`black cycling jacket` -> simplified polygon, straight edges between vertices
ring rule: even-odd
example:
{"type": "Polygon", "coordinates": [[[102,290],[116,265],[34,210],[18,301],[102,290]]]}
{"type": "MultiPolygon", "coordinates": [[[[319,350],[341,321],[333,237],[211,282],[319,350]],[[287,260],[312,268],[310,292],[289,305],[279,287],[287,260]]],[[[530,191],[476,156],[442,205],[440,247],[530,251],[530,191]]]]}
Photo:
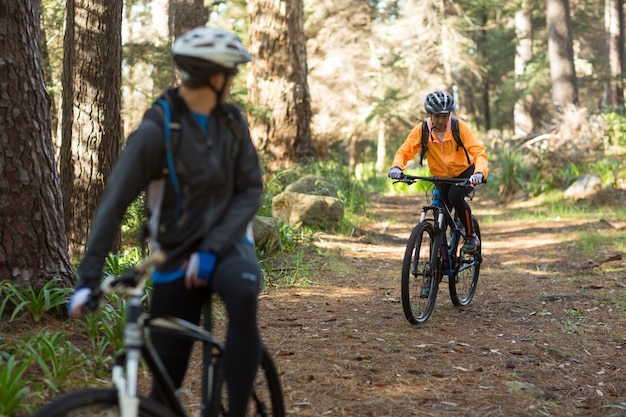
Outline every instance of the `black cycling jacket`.
{"type": "Polygon", "coordinates": [[[153,180],[165,177],[165,190],[157,240],[167,255],[167,261],[158,268],[162,271],[169,271],[180,267],[192,252],[203,250],[223,253],[237,240],[245,236],[247,227],[261,205],[262,178],[258,155],[250,137],[246,122],[240,111],[233,105],[223,104],[210,115],[208,136],[174,89],[166,91],[181,126],[178,144],[174,144],[174,159],[183,199],[183,209],[179,217],[175,217],[176,197],[166,166],[163,111],[154,105],[147,111],[138,127],[130,136],[109,179],[92,225],[84,258],[78,268],[79,282],[77,286],[95,286],[101,277],[104,261],[111,248],[113,240],[127,208],[153,180]],[[236,134],[226,120],[229,113],[240,134],[236,134]]]}

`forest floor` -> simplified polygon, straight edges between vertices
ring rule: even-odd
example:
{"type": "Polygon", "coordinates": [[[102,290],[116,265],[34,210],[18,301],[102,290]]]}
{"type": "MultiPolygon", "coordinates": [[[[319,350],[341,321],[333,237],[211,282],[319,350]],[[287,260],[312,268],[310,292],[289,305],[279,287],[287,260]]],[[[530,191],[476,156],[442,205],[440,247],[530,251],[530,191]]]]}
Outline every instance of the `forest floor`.
{"type": "MultiPolygon", "coordinates": [[[[404,317],[400,300],[400,271],[407,237],[419,218],[420,203],[415,196],[373,196],[368,204],[366,223],[352,237],[318,233],[304,255],[310,281],[309,285],[269,288],[260,296],[259,320],[262,336],[280,372],[288,416],[307,417],[333,416],[358,417],[459,416],[469,417],[574,416],[607,416],[617,410],[603,406],[626,403],[626,253],[617,249],[588,256],[580,254],[574,241],[589,231],[613,231],[605,221],[544,219],[540,221],[501,220],[481,223],[483,263],[476,293],[469,307],[452,306],[446,284],[442,284],[433,315],[425,324],[411,325],[404,317]]],[[[492,215],[505,220],[515,211],[536,210],[527,203],[505,207],[477,199],[471,204],[478,219],[492,215]]],[[[200,380],[195,358],[188,373],[187,382],[200,380]]],[[[58,323],[67,332],[76,333],[76,325],[70,321],[58,323]]],[[[226,320],[215,320],[218,333],[226,320]]]]}
{"type": "MultiPolygon", "coordinates": [[[[411,325],[404,317],[400,300],[400,271],[406,240],[419,215],[415,197],[373,197],[367,211],[370,221],[356,237],[317,234],[315,244],[325,255],[311,259],[314,282],[310,286],[273,289],[261,296],[259,317],[263,338],[273,355],[281,376],[289,416],[405,417],[410,416],[606,416],[617,410],[602,407],[626,402],[626,253],[617,251],[581,257],[572,241],[585,232],[611,228],[604,221],[496,221],[482,226],[484,261],[476,294],[470,306],[459,308],[451,304],[446,283],[442,284],[433,315],[425,324],[411,325]]],[[[472,205],[475,216],[509,212],[526,209],[522,206],[498,207],[491,202],[475,200],[472,205]]]]}

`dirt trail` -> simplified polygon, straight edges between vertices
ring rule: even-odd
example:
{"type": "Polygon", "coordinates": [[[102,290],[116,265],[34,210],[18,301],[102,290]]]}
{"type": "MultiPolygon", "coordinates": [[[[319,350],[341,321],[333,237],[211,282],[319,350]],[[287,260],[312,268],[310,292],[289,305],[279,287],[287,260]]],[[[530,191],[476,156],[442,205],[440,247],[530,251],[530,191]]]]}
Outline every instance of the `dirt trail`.
{"type": "MultiPolygon", "coordinates": [[[[615,411],[601,407],[626,401],[626,360],[624,356],[626,330],[624,255],[615,257],[617,269],[593,267],[598,263],[578,256],[571,241],[578,233],[608,227],[599,222],[569,221],[520,222],[502,221],[482,226],[484,262],[477,292],[468,308],[453,307],[444,283],[441,289],[433,315],[426,324],[414,326],[405,321],[400,302],[399,276],[405,241],[419,214],[415,197],[375,197],[368,210],[371,221],[360,236],[346,237],[319,234],[315,243],[327,256],[311,258],[314,283],[307,287],[273,289],[261,297],[260,320],[264,341],[273,353],[282,377],[288,411],[294,416],[406,417],[411,416],[605,416],[615,411]]],[[[479,219],[494,210],[492,204],[473,202],[474,213],[479,219]]]]}
{"type": "MultiPolygon", "coordinates": [[[[309,253],[312,281],[311,286],[269,289],[260,299],[259,318],[263,340],[273,354],[281,376],[289,416],[308,417],[332,416],[371,417],[448,416],[461,417],[607,416],[616,410],[602,407],[626,402],[626,254],[620,251],[599,254],[591,259],[577,253],[574,239],[581,234],[596,229],[607,235],[614,233],[605,221],[558,221],[554,219],[532,222],[500,221],[482,224],[484,262],[476,294],[470,306],[462,308],[452,306],[445,283],[441,287],[433,315],[424,325],[410,325],[404,317],[400,301],[399,277],[406,239],[419,217],[419,200],[414,197],[372,197],[367,211],[369,222],[353,237],[318,234],[314,243],[322,253],[309,253]]],[[[93,348],[76,322],[50,321],[47,329],[70,332],[77,341],[83,341],[86,352],[93,348]]],[[[504,208],[476,200],[471,204],[479,220],[504,208]]],[[[193,357],[187,380],[194,387],[200,382],[198,357],[193,357]]],[[[13,323],[2,330],[18,335],[29,331],[13,323]]],[[[216,333],[222,333],[225,320],[214,321],[216,333]]]]}

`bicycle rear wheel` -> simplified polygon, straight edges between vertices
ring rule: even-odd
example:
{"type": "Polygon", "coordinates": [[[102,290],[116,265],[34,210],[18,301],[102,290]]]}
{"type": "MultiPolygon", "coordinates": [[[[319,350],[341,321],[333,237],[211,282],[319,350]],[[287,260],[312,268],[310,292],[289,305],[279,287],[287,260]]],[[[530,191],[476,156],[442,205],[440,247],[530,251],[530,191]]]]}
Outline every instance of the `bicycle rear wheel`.
{"type": "Polygon", "coordinates": [[[413,230],[408,240],[402,266],[401,287],[402,306],[406,318],[412,325],[424,322],[430,317],[434,309],[438,288],[440,270],[437,266],[437,250],[438,240],[435,236],[434,226],[428,222],[424,222],[417,225],[413,230]]]}
{"type": "MultiPolygon", "coordinates": [[[[284,400],[278,372],[272,359],[267,349],[263,346],[262,351],[261,360],[254,383],[253,392],[248,404],[246,413],[246,417],[284,417],[285,413],[284,400]]],[[[220,416],[227,416],[226,408],[228,401],[227,385],[223,383],[222,408],[220,416]]]]}
{"type": "MultiPolygon", "coordinates": [[[[461,244],[457,243],[457,248],[454,249],[457,262],[457,267],[455,273],[449,278],[449,288],[451,300],[455,306],[465,306],[469,304],[473,298],[476,290],[480,271],[480,266],[482,261],[481,250],[481,245],[479,245],[473,254],[466,254],[461,251],[461,244]]],[[[481,238],[480,227],[476,218],[472,215],[472,228],[475,232],[480,240],[481,238]]]]}
{"type": "MultiPolygon", "coordinates": [[[[48,404],[35,413],[30,417],[120,417],[121,413],[118,401],[118,392],[114,389],[88,389],[79,391],[63,396],[48,404]]],[[[162,404],[146,398],[141,398],[139,404],[138,417],[177,417],[173,413],[162,404]]]]}

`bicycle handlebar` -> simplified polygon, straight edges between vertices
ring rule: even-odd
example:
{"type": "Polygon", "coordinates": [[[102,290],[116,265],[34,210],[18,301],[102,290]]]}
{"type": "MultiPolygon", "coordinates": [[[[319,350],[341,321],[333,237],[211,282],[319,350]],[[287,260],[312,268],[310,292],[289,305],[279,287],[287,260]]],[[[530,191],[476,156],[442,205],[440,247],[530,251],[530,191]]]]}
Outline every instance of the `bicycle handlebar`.
{"type": "Polygon", "coordinates": [[[102,293],[108,295],[114,293],[118,287],[121,288],[135,288],[140,281],[139,277],[144,275],[154,266],[164,261],[166,257],[165,253],[162,251],[158,251],[152,254],[139,264],[120,275],[116,277],[111,277],[103,281],[100,286],[102,293]]]}
{"type": "MultiPolygon", "coordinates": [[[[434,183],[445,183],[460,186],[469,186],[469,178],[449,178],[437,177],[429,176],[431,177],[421,176],[415,176],[404,174],[403,173],[400,179],[394,181],[394,183],[402,182],[410,185],[420,180],[428,181],[434,183]]],[[[483,178],[482,183],[487,183],[487,179],[483,178]]]]}
{"type": "Polygon", "coordinates": [[[82,307],[83,313],[94,312],[99,308],[101,299],[103,295],[110,295],[117,291],[129,290],[136,288],[141,281],[141,278],[154,266],[164,261],[166,257],[165,252],[161,251],[156,251],[140,263],[127,271],[117,276],[110,277],[102,281],[102,283],[91,292],[82,307]]]}

